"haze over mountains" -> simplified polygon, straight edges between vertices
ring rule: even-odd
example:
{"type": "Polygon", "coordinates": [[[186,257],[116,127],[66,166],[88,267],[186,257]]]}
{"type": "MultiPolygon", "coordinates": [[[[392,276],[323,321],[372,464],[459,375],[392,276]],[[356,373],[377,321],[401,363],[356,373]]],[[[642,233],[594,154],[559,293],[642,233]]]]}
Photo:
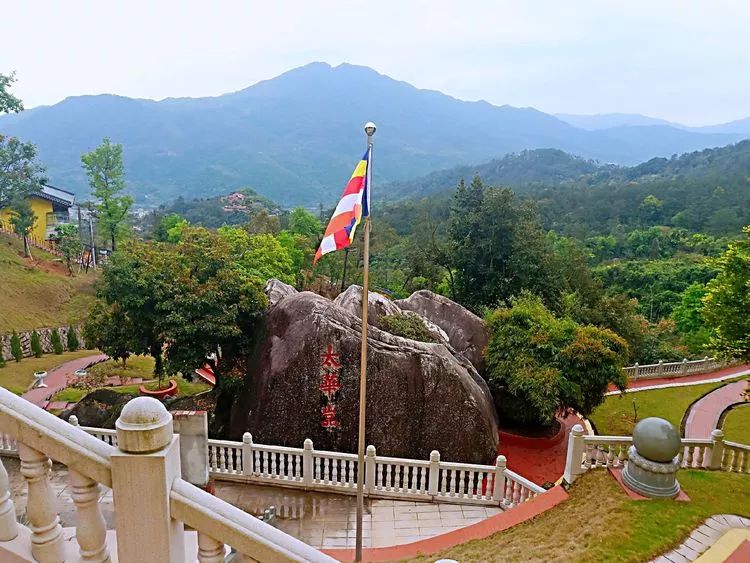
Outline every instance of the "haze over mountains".
{"type": "Polygon", "coordinates": [[[486,102],[465,102],[435,91],[422,90],[380,74],[370,68],[345,64],[333,67],[325,63],[312,63],[231,94],[206,98],[173,98],[155,101],[108,95],[69,97],[58,104],[0,117],[0,131],[36,143],[51,181],[86,197],[89,191],[80,164],[80,154],[97,146],[105,136],[124,145],[128,189],[141,205],[153,205],[179,197],[207,197],[248,186],[285,206],[329,204],[337,198],[365,144],[361,125],[370,119],[378,124],[374,172],[377,183],[412,179],[439,169],[485,161],[525,149],[554,148],[606,163],[633,164],[656,157],[728,144],[750,136],[750,119],[710,128],[690,129],[671,123],[607,118],[612,125],[596,126],[602,119],[575,121],[576,116],[563,116],[567,121],[531,108],[492,105],[486,102]]]}

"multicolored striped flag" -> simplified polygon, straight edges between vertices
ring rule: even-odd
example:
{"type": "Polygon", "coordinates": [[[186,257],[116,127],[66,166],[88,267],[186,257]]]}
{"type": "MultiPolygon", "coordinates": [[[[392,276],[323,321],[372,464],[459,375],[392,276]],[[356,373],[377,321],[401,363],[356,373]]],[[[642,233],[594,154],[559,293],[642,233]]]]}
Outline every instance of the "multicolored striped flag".
{"type": "Polygon", "coordinates": [[[369,217],[370,202],[369,198],[370,166],[372,151],[372,146],[370,146],[356,167],[332,216],[320,245],[315,255],[313,264],[317,262],[320,257],[328,253],[347,247],[353,242],[356,230],[363,217],[369,217]]]}

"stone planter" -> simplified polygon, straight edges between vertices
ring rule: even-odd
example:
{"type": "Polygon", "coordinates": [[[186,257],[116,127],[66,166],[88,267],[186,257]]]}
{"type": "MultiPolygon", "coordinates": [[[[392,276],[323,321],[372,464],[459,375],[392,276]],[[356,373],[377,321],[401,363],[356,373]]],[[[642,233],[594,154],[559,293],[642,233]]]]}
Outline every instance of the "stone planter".
{"type": "Polygon", "coordinates": [[[145,387],[145,385],[141,385],[139,388],[141,395],[143,395],[156,398],[161,400],[168,396],[176,396],[178,392],[178,386],[176,381],[172,379],[169,381],[169,385],[164,389],[154,390],[150,390],[145,387]]]}

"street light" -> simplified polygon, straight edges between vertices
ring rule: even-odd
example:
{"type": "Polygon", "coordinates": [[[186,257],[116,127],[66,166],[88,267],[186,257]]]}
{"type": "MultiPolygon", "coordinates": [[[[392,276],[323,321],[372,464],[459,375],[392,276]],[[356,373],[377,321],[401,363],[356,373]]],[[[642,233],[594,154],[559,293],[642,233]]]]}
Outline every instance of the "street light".
{"type": "Polygon", "coordinates": [[[376,132],[376,125],[372,122],[367,122],[364,127],[364,130],[369,138],[370,137],[376,132]]]}

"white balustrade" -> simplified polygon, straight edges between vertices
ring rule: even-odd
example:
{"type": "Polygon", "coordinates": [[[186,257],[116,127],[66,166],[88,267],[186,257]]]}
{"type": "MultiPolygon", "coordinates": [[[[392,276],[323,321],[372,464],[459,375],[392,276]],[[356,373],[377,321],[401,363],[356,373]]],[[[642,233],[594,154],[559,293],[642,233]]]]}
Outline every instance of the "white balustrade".
{"type": "Polygon", "coordinates": [[[663,377],[678,377],[700,373],[705,373],[713,371],[720,368],[723,364],[714,358],[705,357],[704,359],[688,361],[687,358],[677,362],[666,362],[660,361],[656,364],[640,365],[637,363],[631,366],[622,369],[630,381],[663,377]]]}
{"type": "MultiPolygon", "coordinates": [[[[15,444],[28,490],[26,512],[30,527],[17,524],[6,471],[0,463],[0,560],[58,563],[73,557],[81,561],[110,561],[105,521],[100,510],[100,484],[113,488],[115,510],[117,558],[122,563],[141,562],[147,549],[149,558],[161,561],[221,562],[229,544],[247,561],[334,561],[330,557],[258,519],[180,479],[179,439],[172,434],[171,416],[158,401],[148,398],[133,399],[123,410],[117,430],[88,429],[92,435],[66,422],[0,387],[0,432],[3,444],[15,444]],[[51,458],[68,466],[77,526],[75,534],[64,533],[56,509],[56,498],[49,481],[51,458]],[[185,554],[184,547],[192,544],[184,538],[183,522],[197,531],[197,551],[185,554]],[[126,418],[126,409],[133,411],[130,419],[126,418]],[[109,445],[114,441],[120,448],[109,445]]],[[[226,474],[242,473],[242,443],[213,443],[217,463],[226,474]]],[[[278,456],[273,470],[281,474],[278,456]]],[[[0,453],[9,454],[10,447],[5,447],[0,453]]]]}

